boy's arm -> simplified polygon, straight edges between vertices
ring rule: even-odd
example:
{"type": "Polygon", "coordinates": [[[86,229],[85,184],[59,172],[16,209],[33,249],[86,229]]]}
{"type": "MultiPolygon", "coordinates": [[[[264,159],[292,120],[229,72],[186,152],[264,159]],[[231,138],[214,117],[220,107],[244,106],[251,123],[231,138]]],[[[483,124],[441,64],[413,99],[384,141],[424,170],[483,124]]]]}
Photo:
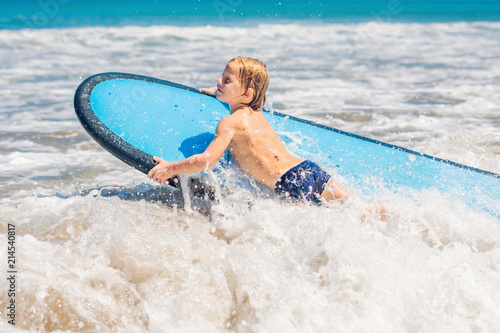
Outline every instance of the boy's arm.
{"type": "Polygon", "coordinates": [[[216,87],[207,88],[203,88],[199,89],[200,92],[205,93],[212,96],[216,96],[217,91],[217,87],[215,86],[216,87]]]}
{"type": "Polygon", "coordinates": [[[167,180],[175,175],[181,174],[201,172],[211,168],[217,162],[229,145],[234,134],[234,130],[231,124],[231,120],[226,117],[219,122],[214,139],[203,153],[194,155],[183,160],[170,163],[160,158],[155,156],[154,160],[159,163],[149,171],[148,176],[151,179],[160,183],[165,183],[167,180]]]}

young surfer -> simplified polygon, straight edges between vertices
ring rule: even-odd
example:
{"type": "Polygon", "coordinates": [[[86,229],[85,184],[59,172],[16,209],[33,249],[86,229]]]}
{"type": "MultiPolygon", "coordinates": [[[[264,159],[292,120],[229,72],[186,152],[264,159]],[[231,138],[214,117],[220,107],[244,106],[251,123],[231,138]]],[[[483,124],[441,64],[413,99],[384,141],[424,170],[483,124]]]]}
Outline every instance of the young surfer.
{"type": "Polygon", "coordinates": [[[211,168],[219,159],[227,148],[240,168],[259,182],[274,190],[279,194],[293,201],[307,200],[315,202],[322,199],[329,201],[346,198],[350,195],[348,190],[332,178],[319,166],[314,162],[291,155],[287,150],[272,127],[261,112],[266,100],[266,93],[269,81],[269,76],[266,66],[260,61],[252,58],[236,57],[228,62],[222,75],[217,81],[217,87],[200,90],[204,92],[216,96],[218,100],[229,104],[231,114],[220,120],[216,130],[215,137],[204,152],[190,157],[180,161],[168,162],[158,157],[153,157],[158,164],[150,170],[148,177],[162,184],[175,175],[200,172],[211,168]]]}

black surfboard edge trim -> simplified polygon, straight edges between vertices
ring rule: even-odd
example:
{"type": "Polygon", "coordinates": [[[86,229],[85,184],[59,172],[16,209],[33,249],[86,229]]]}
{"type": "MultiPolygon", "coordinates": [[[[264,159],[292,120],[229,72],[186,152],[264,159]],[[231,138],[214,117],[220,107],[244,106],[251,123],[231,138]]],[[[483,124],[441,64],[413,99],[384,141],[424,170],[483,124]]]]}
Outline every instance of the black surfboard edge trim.
{"type": "MultiPolygon", "coordinates": [[[[143,152],[129,144],[118,136],[103,124],[95,115],[91,109],[90,104],[90,93],[99,83],[113,79],[128,79],[156,83],[182,89],[203,95],[207,95],[194,88],[165,80],[142,75],[114,72],[107,72],[93,75],[84,80],[76,90],[74,102],[75,110],[82,125],[89,134],[102,146],[111,153],[126,163],[146,174],[157,164],[151,155],[143,152]],[[86,92],[87,94],[86,103],[81,99],[76,98],[86,92]],[[126,153],[122,154],[119,151],[125,147],[126,153]],[[106,140],[100,138],[113,138],[113,140],[106,140]]],[[[388,143],[367,137],[333,128],[313,121],[289,115],[277,111],[273,111],[263,108],[262,111],[267,112],[280,117],[289,119],[348,136],[401,151],[410,154],[427,158],[439,162],[460,168],[500,179],[500,175],[492,172],[469,166],[445,159],[440,158],[388,143]]],[[[178,180],[169,179],[169,185],[178,187],[178,180]]]]}
{"type": "MultiPolygon", "coordinates": [[[[127,164],[146,174],[157,164],[151,155],[140,150],[125,141],[112,131],[99,120],[93,111],[90,104],[90,96],[94,88],[99,84],[106,81],[114,79],[125,79],[157,83],[194,92],[199,92],[193,88],[167,81],[145,76],[125,73],[111,72],[92,75],[84,80],[78,87],[75,93],[74,100],[74,106],[76,114],[82,126],[91,137],[100,145],[113,155],[127,164]]],[[[180,189],[180,182],[176,176],[168,180],[168,184],[180,189]]]]}
{"type": "Polygon", "coordinates": [[[419,152],[406,148],[381,141],[367,137],[344,131],[331,127],[309,120],[304,119],[289,115],[279,112],[275,111],[271,111],[264,108],[263,111],[271,113],[274,115],[310,125],[327,130],[331,131],[348,136],[358,139],[366,141],[410,154],[423,157],[439,162],[457,167],[482,174],[496,178],[500,180],[500,174],[495,173],[477,168],[472,167],[449,160],[440,158],[430,155],[419,152]]]}

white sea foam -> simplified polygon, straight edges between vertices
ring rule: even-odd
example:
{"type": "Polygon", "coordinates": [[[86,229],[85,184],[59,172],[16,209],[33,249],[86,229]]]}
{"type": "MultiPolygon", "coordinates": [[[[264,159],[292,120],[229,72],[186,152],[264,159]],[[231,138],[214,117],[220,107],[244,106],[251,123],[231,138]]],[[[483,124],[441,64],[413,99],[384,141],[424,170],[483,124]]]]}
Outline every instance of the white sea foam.
{"type": "MultiPolygon", "coordinates": [[[[159,332],[170,331],[239,332],[420,331],[500,331],[500,226],[498,219],[464,206],[460,202],[433,189],[407,196],[382,191],[378,197],[364,197],[354,188],[355,196],[343,205],[332,203],[319,207],[287,205],[240,188],[233,191],[213,207],[211,217],[149,201],[134,201],[100,195],[102,186],[123,186],[131,189],[148,181],[146,176],[130,168],[106,152],[88,137],[74,116],[72,101],[75,88],[85,77],[99,72],[118,71],[149,75],[197,87],[212,86],[228,60],[239,53],[264,59],[272,75],[269,96],[276,110],[494,172],[500,172],[500,102],[499,23],[385,24],[372,22],[356,24],[288,24],[247,27],[131,27],[0,31],[0,221],[0,244],[6,244],[6,223],[16,223],[18,272],[17,331],[159,332]],[[386,222],[370,210],[383,204],[391,214],[386,222]]],[[[3,309],[8,300],[6,286],[0,283],[0,303],[3,309]]],[[[0,330],[10,330],[1,311],[0,330]]],[[[302,138],[299,133],[290,139],[289,147],[302,138]]],[[[6,247],[0,245],[0,258],[7,258],[6,247]]]]}

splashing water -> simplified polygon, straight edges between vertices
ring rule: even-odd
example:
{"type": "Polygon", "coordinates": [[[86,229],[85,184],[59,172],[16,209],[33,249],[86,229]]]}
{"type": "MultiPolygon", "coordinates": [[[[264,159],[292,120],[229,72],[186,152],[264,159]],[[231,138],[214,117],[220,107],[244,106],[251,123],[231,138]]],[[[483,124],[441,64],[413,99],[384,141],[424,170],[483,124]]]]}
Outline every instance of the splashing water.
{"type": "MultiPolygon", "coordinates": [[[[370,23],[351,24],[273,24],[250,27],[104,27],[22,31],[0,31],[1,59],[10,58],[9,65],[0,65],[0,172],[0,244],[3,272],[7,272],[7,223],[16,224],[17,315],[15,328],[7,323],[6,311],[1,312],[0,331],[134,332],[161,331],[245,332],[408,331],[500,331],[500,226],[494,216],[474,211],[432,188],[409,197],[383,191],[376,197],[364,197],[353,189],[354,195],[346,204],[330,203],[320,207],[285,204],[240,187],[221,197],[208,216],[151,200],[133,200],[103,192],[113,186],[145,192],[153,186],[144,175],[122,164],[88,137],[74,116],[71,97],[82,79],[97,72],[118,71],[149,75],[198,87],[212,85],[228,59],[237,53],[263,58],[271,72],[270,97],[275,109],[342,129],[498,173],[500,163],[499,122],[498,23],[380,24],[368,40],[358,33],[370,27],[370,23]],[[383,204],[390,213],[385,222],[372,210],[383,204]]],[[[5,309],[9,299],[6,284],[0,284],[0,308],[5,309]]]]}

